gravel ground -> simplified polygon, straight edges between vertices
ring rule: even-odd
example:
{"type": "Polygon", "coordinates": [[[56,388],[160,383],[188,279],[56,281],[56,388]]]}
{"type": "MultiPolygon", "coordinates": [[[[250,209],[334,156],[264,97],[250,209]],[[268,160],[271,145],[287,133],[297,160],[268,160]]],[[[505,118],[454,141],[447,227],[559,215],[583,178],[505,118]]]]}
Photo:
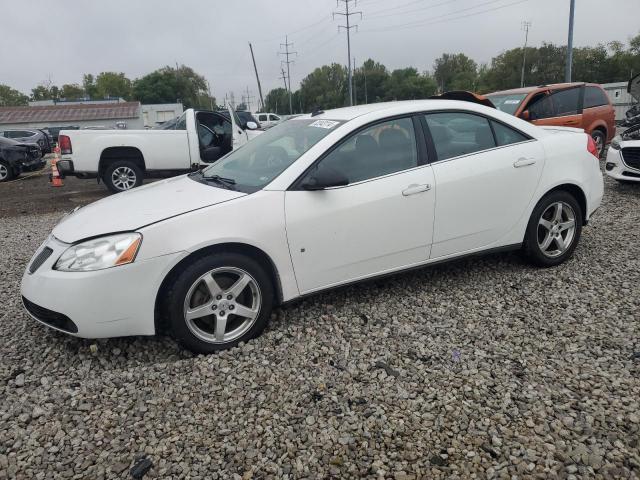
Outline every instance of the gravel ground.
{"type": "Polygon", "coordinates": [[[153,465],[144,478],[487,478],[638,478],[640,474],[640,241],[637,236],[640,219],[640,186],[623,186],[607,180],[605,203],[584,233],[574,259],[557,269],[539,270],[524,265],[517,255],[498,255],[462,261],[320,295],[278,311],[264,336],[246,345],[214,356],[192,356],[167,338],[132,338],[91,342],[55,334],[27,318],[20,305],[19,283],[25,263],[59,218],[61,212],[12,216],[1,219],[0,296],[3,300],[0,333],[0,478],[133,478],[130,469],[148,459],[153,465]]]}

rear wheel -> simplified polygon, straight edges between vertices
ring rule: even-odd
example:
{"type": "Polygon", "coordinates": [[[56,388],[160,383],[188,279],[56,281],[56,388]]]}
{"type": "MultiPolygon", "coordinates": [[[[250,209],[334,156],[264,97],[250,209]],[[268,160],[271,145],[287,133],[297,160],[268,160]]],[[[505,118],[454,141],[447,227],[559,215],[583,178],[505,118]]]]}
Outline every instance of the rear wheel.
{"type": "Polygon", "coordinates": [[[537,266],[548,267],[559,265],[571,257],[578,243],[582,228],[582,211],[576,199],[566,191],[555,191],[545,196],[538,204],[534,210],[530,219],[525,236],[524,249],[529,261],[537,266]]]}
{"type": "Polygon", "coordinates": [[[0,160],[0,182],[4,182],[12,180],[15,176],[15,174],[10,164],[4,160],[0,160]]]}
{"type": "Polygon", "coordinates": [[[120,161],[116,161],[108,165],[103,174],[102,178],[105,184],[112,192],[117,193],[131,189],[142,185],[143,181],[143,173],[141,168],[136,163],[125,160],[120,161]]]}
{"type": "Polygon", "coordinates": [[[270,277],[257,262],[246,256],[234,253],[222,253],[196,260],[179,274],[168,294],[167,303],[167,310],[172,336],[190,350],[197,353],[209,353],[234,347],[239,343],[253,338],[259,335],[267,325],[273,305],[274,292],[270,277]]]}
{"type": "Polygon", "coordinates": [[[606,134],[601,130],[594,130],[591,135],[596,145],[600,158],[604,153],[606,142],[606,134]]]}

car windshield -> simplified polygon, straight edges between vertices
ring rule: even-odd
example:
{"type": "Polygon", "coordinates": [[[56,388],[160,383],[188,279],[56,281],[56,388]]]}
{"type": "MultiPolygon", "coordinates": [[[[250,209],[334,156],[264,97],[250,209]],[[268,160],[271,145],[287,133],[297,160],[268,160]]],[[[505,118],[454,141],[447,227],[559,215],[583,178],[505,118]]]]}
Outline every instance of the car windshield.
{"type": "Polygon", "coordinates": [[[528,94],[525,93],[521,94],[493,94],[485,95],[488,97],[498,110],[514,115],[517,110],[524,99],[525,99],[528,94]]]}
{"type": "Polygon", "coordinates": [[[308,150],[343,122],[338,121],[306,119],[285,122],[261,134],[242,147],[231,152],[200,174],[200,179],[204,181],[213,180],[223,181],[227,187],[250,193],[260,190],[278,176],[308,150]]]}

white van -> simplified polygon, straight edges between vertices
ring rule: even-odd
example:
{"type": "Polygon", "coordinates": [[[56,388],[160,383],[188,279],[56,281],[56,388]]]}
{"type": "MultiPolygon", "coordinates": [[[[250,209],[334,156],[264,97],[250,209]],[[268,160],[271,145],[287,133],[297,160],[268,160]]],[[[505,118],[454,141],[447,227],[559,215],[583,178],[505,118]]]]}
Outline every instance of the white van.
{"type": "Polygon", "coordinates": [[[255,116],[263,129],[267,129],[272,127],[282,122],[281,116],[271,113],[256,113],[255,116]]]}

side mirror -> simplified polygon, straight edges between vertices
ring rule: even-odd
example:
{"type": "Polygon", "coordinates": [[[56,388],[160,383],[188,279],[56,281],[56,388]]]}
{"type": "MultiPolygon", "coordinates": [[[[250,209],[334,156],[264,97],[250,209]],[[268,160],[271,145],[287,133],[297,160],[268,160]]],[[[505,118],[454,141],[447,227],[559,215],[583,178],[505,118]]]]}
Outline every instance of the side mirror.
{"type": "Polygon", "coordinates": [[[323,190],[327,188],[341,186],[345,186],[349,184],[348,178],[341,172],[330,167],[320,167],[303,182],[301,186],[304,190],[312,191],[323,190]]]}
{"type": "Polygon", "coordinates": [[[526,121],[530,121],[531,119],[530,111],[528,110],[526,110],[522,112],[519,117],[524,120],[526,121]]]}
{"type": "Polygon", "coordinates": [[[252,121],[248,121],[246,124],[246,128],[250,130],[254,130],[258,129],[258,125],[254,122],[252,121]]]}
{"type": "Polygon", "coordinates": [[[203,159],[204,161],[209,163],[217,161],[221,156],[221,151],[220,147],[212,146],[204,149],[203,154],[203,159]]]}

